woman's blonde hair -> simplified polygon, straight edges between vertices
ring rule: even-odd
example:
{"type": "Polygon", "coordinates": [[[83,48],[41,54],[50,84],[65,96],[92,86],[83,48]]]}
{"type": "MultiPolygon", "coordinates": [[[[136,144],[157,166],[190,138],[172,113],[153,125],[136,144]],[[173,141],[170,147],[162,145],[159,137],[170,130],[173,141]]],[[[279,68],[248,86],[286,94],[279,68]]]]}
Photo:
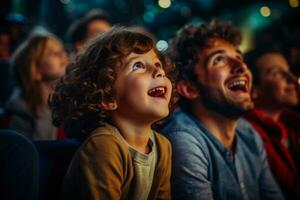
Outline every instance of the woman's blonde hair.
{"type": "Polygon", "coordinates": [[[51,35],[47,35],[34,35],[30,36],[27,40],[22,43],[15,52],[12,57],[12,64],[13,72],[15,80],[21,91],[21,94],[27,104],[29,109],[33,116],[39,117],[39,110],[43,102],[42,95],[41,80],[37,78],[38,71],[40,60],[44,54],[47,43],[50,40],[55,40],[59,41],[55,36],[51,35]]]}

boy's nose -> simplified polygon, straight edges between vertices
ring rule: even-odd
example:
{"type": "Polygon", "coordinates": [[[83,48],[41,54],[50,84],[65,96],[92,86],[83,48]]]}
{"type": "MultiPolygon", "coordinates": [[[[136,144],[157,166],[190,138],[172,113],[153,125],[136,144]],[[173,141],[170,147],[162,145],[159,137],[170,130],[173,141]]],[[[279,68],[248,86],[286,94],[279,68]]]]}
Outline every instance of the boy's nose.
{"type": "Polygon", "coordinates": [[[165,74],[164,70],[160,69],[162,68],[154,67],[153,72],[153,78],[157,78],[165,76],[165,74]]]}

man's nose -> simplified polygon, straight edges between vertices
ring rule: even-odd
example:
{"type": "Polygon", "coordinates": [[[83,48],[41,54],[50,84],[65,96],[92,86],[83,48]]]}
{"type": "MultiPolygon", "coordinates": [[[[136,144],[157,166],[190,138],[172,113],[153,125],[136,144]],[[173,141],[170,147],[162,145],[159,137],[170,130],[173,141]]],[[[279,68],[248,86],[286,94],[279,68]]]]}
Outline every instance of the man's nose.
{"type": "Polygon", "coordinates": [[[245,62],[244,64],[244,61],[238,59],[232,58],[230,58],[229,62],[229,66],[230,64],[232,71],[231,69],[232,73],[237,74],[241,74],[245,72],[248,68],[246,64],[245,62]]]}

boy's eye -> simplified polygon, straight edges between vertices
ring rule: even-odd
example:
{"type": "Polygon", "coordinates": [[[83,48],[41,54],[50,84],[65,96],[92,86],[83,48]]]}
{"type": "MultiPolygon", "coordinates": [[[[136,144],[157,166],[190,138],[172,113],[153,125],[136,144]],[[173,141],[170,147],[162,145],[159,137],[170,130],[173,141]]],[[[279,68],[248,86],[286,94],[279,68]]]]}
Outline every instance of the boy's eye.
{"type": "Polygon", "coordinates": [[[161,63],[160,62],[156,62],[158,63],[155,63],[155,65],[158,69],[159,68],[163,69],[163,67],[161,63]]]}
{"type": "Polygon", "coordinates": [[[140,62],[136,62],[136,64],[135,62],[132,68],[132,71],[135,71],[141,69],[145,69],[146,68],[144,64],[140,62]]]}

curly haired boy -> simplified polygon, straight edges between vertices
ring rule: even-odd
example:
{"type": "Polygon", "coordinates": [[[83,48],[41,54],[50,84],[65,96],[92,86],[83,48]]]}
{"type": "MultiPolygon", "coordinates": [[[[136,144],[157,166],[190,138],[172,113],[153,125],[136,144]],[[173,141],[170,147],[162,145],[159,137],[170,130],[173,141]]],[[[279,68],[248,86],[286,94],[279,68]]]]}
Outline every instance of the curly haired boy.
{"type": "Polygon", "coordinates": [[[70,67],[68,74],[60,81],[51,97],[49,102],[53,112],[53,120],[55,125],[63,125],[69,134],[84,141],[73,159],[65,179],[62,195],[63,199],[170,199],[171,148],[168,140],[151,129],[152,124],[165,117],[169,114],[169,103],[171,96],[172,85],[164,70],[164,66],[151,38],[130,28],[115,27],[109,31],[98,36],[85,47],[79,54],[76,60],[70,67]]]}

